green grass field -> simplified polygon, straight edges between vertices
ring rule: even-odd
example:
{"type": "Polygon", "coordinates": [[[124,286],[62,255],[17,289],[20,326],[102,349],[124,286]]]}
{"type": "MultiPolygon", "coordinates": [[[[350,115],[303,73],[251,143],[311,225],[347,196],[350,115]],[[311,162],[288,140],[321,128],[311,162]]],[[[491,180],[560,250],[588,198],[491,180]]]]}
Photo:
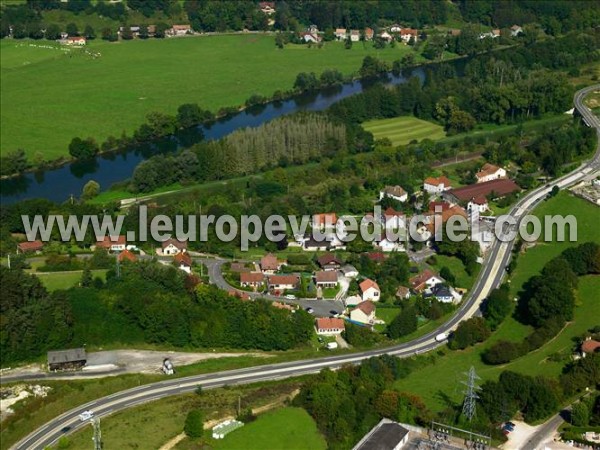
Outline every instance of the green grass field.
{"type": "Polygon", "coordinates": [[[216,450],[249,450],[276,449],[299,450],[313,450],[326,449],[327,445],[323,436],[318,432],[315,422],[304,409],[288,407],[267,413],[261,416],[254,422],[250,423],[226,436],[223,440],[212,440],[212,447],[216,450]]]}
{"type": "Polygon", "coordinates": [[[397,60],[413,49],[403,45],[376,51],[371,44],[355,44],[349,51],[339,42],[326,43],[321,49],[289,44],[284,50],[276,49],[273,35],[220,35],[158,40],[154,39],[112,43],[96,40],[87,45],[88,50],[100,53],[101,57],[93,58],[76,49],[66,53],[48,41],[4,40],[0,41],[1,109],[1,124],[0,147],[2,154],[22,147],[30,157],[37,154],[48,160],[68,155],[67,146],[74,136],[91,136],[101,143],[110,135],[119,136],[124,131],[130,134],[143,122],[148,112],[157,111],[174,114],[178,106],[187,102],[196,102],[203,107],[215,111],[221,107],[241,105],[253,94],[270,95],[276,90],[291,90],[297,73],[313,71],[318,74],[329,68],[337,68],[346,75],[356,73],[366,55],[373,55],[388,61],[397,60]]]}
{"type": "MultiPolygon", "coordinates": [[[[61,289],[68,289],[78,284],[82,275],[82,271],[74,271],[70,272],[36,273],[44,285],[49,291],[53,291],[61,289]]],[[[104,280],[106,275],[107,270],[94,270],[92,273],[93,277],[99,277],[104,280]]]]}
{"type": "Polygon", "coordinates": [[[424,139],[438,140],[444,138],[446,135],[442,127],[436,124],[412,117],[404,116],[388,119],[384,119],[368,121],[363,123],[363,128],[373,134],[376,139],[389,138],[394,146],[407,144],[414,140],[420,141],[424,139]]]}

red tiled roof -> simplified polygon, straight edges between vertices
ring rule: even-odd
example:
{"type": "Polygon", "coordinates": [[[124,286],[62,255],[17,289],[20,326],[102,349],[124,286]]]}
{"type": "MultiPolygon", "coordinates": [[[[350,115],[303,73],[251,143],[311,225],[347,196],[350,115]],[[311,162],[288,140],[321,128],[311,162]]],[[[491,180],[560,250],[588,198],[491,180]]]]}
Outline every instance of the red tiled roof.
{"type": "Polygon", "coordinates": [[[342,262],[335,254],[331,253],[327,253],[317,258],[318,264],[322,267],[326,265],[334,263],[340,265],[342,264],[342,262]]]}
{"type": "Polygon", "coordinates": [[[264,281],[264,276],[262,273],[256,272],[243,272],[241,273],[240,274],[240,282],[245,283],[260,283],[264,281]]]}
{"type": "Polygon", "coordinates": [[[505,196],[515,192],[520,191],[520,187],[512,180],[508,179],[498,179],[449,190],[447,194],[452,195],[460,201],[468,201],[474,197],[483,196],[487,197],[489,195],[493,193],[498,196],[505,196]]]}
{"type": "Polygon", "coordinates": [[[122,250],[117,257],[120,262],[122,262],[125,260],[132,262],[136,262],[137,258],[135,254],[128,250],[122,250]]]}
{"type": "Polygon", "coordinates": [[[294,275],[272,275],[268,278],[269,280],[269,284],[286,285],[296,285],[299,281],[299,280],[298,276],[294,275]]]}
{"type": "Polygon", "coordinates": [[[487,199],[483,196],[477,196],[471,200],[472,202],[478,205],[484,205],[488,203],[487,199]]]}
{"type": "Polygon", "coordinates": [[[380,290],[378,284],[374,281],[370,279],[364,279],[359,285],[361,292],[365,292],[367,290],[371,288],[374,288],[379,291],[380,290]]]}
{"type": "Polygon", "coordinates": [[[418,32],[418,30],[409,28],[404,28],[400,30],[400,35],[406,35],[417,36],[418,32]]]}
{"type": "Polygon", "coordinates": [[[375,311],[375,304],[371,301],[364,301],[357,305],[356,309],[354,310],[358,309],[360,310],[368,316],[369,315],[375,311]]]}
{"type": "Polygon", "coordinates": [[[30,242],[28,241],[19,243],[18,246],[19,250],[23,252],[32,251],[37,251],[42,249],[44,245],[45,244],[41,241],[39,240],[35,240],[30,242]]]}
{"type": "Polygon", "coordinates": [[[320,271],[316,272],[315,277],[317,283],[333,283],[337,282],[337,275],[336,271],[330,271],[320,271]]]}
{"type": "Polygon", "coordinates": [[[451,205],[447,202],[443,201],[431,201],[429,204],[429,211],[431,212],[435,212],[436,208],[436,206],[441,208],[440,212],[443,212],[449,209],[451,205]]]}
{"type": "Polygon", "coordinates": [[[344,320],[339,318],[316,318],[317,330],[336,330],[345,329],[344,320]]]}
{"type": "Polygon", "coordinates": [[[495,174],[500,168],[499,167],[489,163],[485,163],[482,167],[481,170],[476,173],[476,178],[482,178],[491,175],[495,174]]]}
{"type": "Polygon", "coordinates": [[[264,270],[277,270],[278,268],[278,260],[276,256],[271,253],[269,253],[261,258],[260,265],[261,269],[264,270]]]}
{"type": "Polygon", "coordinates": [[[97,241],[96,246],[99,247],[105,248],[109,248],[113,245],[125,245],[126,243],[126,238],[123,234],[118,236],[104,236],[101,241],[97,241]]]}
{"type": "Polygon", "coordinates": [[[428,269],[426,269],[420,274],[416,275],[416,276],[409,279],[409,283],[410,283],[412,288],[416,290],[421,290],[422,286],[427,280],[433,276],[435,276],[434,272],[428,269]]]}
{"type": "Polygon", "coordinates": [[[581,348],[582,352],[587,353],[592,353],[596,351],[600,348],[600,342],[593,340],[590,339],[585,341],[581,344],[581,348]]]}
{"type": "Polygon", "coordinates": [[[404,213],[397,211],[393,208],[391,207],[389,207],[385,210],[384,215],[387,218],[395,217],[396,216],[400,217],[404,217],[404,213]]]}
{"type": "Polygon", "coordinates": [[[448,178],[444,176],[441,176],[436,178],[434,177],[429,177],[424,180],[424,184],[433,185],[431,186],[436,186],[436,187],[442,184],[446,187],[450,187],[451,186],[451,182],[448,178]]]}
{"type": "Polygon", "coordinates": [[[180,264],[183,264],[191,267],[192,263],[192,259],[191,258],[187,252],[180,252],[174,256],[174,260],[180,264]]]}
{"type": "Polygon", "coordinates": [[[367,257],[371,260],[375,262],[381,262],[385,260],[385,256],[383,253],[379,252],[369,252],[368,254],[367,252],[367,257]]]}
{"type": "Polygon", "coordinates": [[[187,241],[182,241],[175,239],[171,238],[162,242],[161,245],[163,249],[167,247],[171,244],[177,248],[181,251],[185,249],[187,249],[187,241]]]}
{"type": "Polygon", "coordinates": [[[335,226],[337,222],[337,215],[334,213],[322,213],[318,214],[313,214],[313,226],[319,227],[327,225],[330,226],[335,226]]]}

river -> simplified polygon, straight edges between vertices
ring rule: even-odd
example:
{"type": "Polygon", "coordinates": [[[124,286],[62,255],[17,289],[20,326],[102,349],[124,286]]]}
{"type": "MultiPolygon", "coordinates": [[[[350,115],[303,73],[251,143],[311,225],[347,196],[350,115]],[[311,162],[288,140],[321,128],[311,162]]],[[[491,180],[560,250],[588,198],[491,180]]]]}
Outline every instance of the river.
{"type": "MultiPolygon", "coordinates": [[[[129,178],[139,163],[155,154],[173,152],[181,148],[189,147],[203,139],[218,139],[240,128],[255,127],[279,117],[301,111],[322,111],[334,103],[348,96],[362,92],[370,83],[358,80],[338,87],[324,89],[314,93],[306,93],[284,101],[271,103],[250,108],[234,115],[219,120],[210,125],[182,131],[176,135],[163,140],[101,155],[89,161],[78,161],[50,170],[27,173],[17,177],[0,181],[0,200],[3,205],[31,198],[43,198],[58,202],[63,202],[72,196],[79,197],[86,182],[93,179],[105,190],[115,183],[123,181],[129,178]]],[[[401,75],[388,74],[387,84],[402,84],[408,79],[401,75]]],[[[425,74],[422,68],[416,68],[411,74],[423,79],[425,74]]]]}

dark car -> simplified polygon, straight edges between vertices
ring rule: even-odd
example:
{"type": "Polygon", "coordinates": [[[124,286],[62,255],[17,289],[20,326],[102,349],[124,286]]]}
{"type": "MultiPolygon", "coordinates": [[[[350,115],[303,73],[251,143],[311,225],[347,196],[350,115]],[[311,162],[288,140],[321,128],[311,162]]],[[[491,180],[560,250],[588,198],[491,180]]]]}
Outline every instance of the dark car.
{"type": "Polygon", "coordinates": [[[339,312],[335,310],[330,310],[330,314],[334,315],[335,316],[339,315],[339,312]]]}
{"type": "Polygon", "coordinates": [[[314,313],[314,309],[310,307],[306,307],[308,308],[305,308],[306,312],[310,313],[308,314],[312,314],[314,313]]]}
{"type": "Polygon", "coordinates": [[[67,433],[71,430],[71,426],[65,426],[67,427],[63,427],[61,430],[62,433],[67,433]]]}

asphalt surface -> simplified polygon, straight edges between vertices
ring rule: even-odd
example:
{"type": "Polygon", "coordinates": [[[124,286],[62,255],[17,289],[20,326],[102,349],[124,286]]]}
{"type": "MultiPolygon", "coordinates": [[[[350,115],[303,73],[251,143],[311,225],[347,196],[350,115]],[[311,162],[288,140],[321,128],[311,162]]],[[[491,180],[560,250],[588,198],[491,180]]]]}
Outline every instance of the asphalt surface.
{"type": "MultiPolygon", "coordinates": [[[[496,240],[485,258],[483,268],[470,294],[451,319],[436,330],[413,341],[385,348],[350,354],[248,368],[162,381],[119,392],[96,400],[75,408],[57,417],[31,433],[11,448],[16,449],[42,449],[54,443],[66,433],[70,433],[88,424],[79,421],[78,415],[87,410],[93,410],[96,416],[103,417],[118,411],[147,402],[170,396],[194,391],[199,385],[206,389],[238,384],[245,384],[315,373],[326,367],[335,369],[347,364],[356,364],[369,357],[385,354],[406,357],[430,351],[444,344],[434,341],[437,334],[455,329],[458,323],[478,313],[482,301],[492,290],[500,285],[506,272],[506,268],[510,259],[513,242],[503,242],[496,240]]],[[[600,85],[596,85],[577,92],[574,98],[575,107],[584,118],[587,124],[596,128],[599,140],[596,153],[592,159],[571,173],[529,193],[519,200],[509,214],[518,220],[528,213],[547,196],[553,186],[566,187],[588,177],[600,167],[600,121],[584,106],[582,101],[586,94],[595,89],[600,89],[600,85]]]]}

